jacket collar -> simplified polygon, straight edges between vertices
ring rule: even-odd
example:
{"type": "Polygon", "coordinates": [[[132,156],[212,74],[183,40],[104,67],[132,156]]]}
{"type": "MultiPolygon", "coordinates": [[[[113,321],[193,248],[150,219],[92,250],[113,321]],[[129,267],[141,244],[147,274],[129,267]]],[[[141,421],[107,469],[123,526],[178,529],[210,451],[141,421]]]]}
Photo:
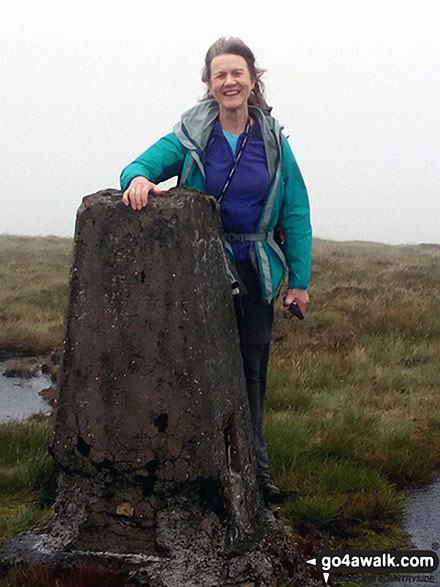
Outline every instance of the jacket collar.
{"type": "MultiPolygon", "coordinates": [[[[219,113],[218,103],[213,99],[209,99],[200,102],[193,107],[183,113],[180,121],[175,125],[173,130],[181,143],[192,152],[201,161],[205,160],[203,155],[209,139],[211,132],[219,113]]],[[[264,142],[268,164],[268,170],[271,177],[274,175],[281,153],[281,129],[276,119],[269,115],[264,113],[260,108],[253,106],[249,106],[249,111],[252,115],[259,123],[264,142]]]]}

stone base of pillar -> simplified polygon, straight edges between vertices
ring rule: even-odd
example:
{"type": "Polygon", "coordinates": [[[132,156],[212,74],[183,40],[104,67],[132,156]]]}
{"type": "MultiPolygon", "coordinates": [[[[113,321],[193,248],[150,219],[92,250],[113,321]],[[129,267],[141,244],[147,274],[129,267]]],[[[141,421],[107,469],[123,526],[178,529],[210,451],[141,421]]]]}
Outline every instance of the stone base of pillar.
{"type": "MultiPolygon", "coordinates": [[[[292,581],[294,576],[294,555],[292,542],[288,529],[274,517],[270,510],[265,510],[260,523],[266,532],[258,542],[240,554],[227,556],[212,543],[211,536],[216,534],[219,545],[225,540],[225,528],[220,525],[214,514],[204,515],[198,522],[212,526],[207,533],[202,526],[194,534],[194,542],[179,545],[178,536],[184,526],[183,535],[187,536],[188,509],[174,510],[173,518],[159,521],[158,533],[163,533],[163,542],[173,546],[172,552],[162,555],[89,550],[63,550],[62,539],[70,543],[69,531],[74,533],[74,528],[64,528],[60,534],[31,534],[14,538],[7,543],[2,552],[2,561],[7,564],[24,562],[52,564],[62,568],[83,562],[105,565],[108,569],[126,575],[139,586],[152,587],[227,587],[247,585],[258,587],[275,587],[281,581],[292,581]]],[[[191,526],[195,523],[191,511],[191,526]]]]}

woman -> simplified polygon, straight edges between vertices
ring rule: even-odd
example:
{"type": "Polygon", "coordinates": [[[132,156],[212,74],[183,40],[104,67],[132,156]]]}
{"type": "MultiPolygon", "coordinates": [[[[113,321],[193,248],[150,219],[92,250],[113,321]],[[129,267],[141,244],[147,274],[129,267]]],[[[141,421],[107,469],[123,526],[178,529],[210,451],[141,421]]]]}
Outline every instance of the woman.
{"type": "Polygon", "coordinates": [[[303,313],[309,300],[307,291],[310,272],[311,231],[307,191],[289,145],[263,96],[264,86],[260,78],[264,70],[257,69],[252,51],[238,38],[221,38],[212,45],[206,55],[202,79],[207,85],[207,93],[204,100],[183,114],[173,132],[163,137],[124,169],[121,175],[122,201],[137,211],[147,205],[149,194],[161,194],[158,183],[178,174],[180,186],[188,186],[214,195],[220,203],[225,247],[230,268],[240,285],[242,303],[236,308],[237,322],[253,428],[253,435],[258,477],[267,503],[279,500],[281,491],[274,484],[269,473],[267,450],[262,431],[267,369],[274,312],[273,307],[286,269],[288,269],[288,287],[284,302],[287,307],[295,301],[303,313]],[[274,240],[274,228],[280,226],[284,236],[283,252],[274,240]]]}

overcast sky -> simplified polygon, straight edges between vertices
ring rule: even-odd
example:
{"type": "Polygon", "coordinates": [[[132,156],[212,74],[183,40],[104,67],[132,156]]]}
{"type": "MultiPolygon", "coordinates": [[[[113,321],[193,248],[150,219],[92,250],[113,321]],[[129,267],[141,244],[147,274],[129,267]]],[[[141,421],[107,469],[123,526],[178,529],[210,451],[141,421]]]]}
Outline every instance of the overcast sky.
{"type": "Polygon", "coordinates": [[[200,76],[204,56],[210,44],[220,36],[238,36],[249,44],[266,73],[267,100],[285,129],[308,188],[315,236],[339,240],[370,240],[391,243],[440,242],[440,0],[294,0],[263,2],[244,0],[160,1],[140,0],[15,0],[2,7],[0,23],[1,118],[0,233],[72,236],[76,211],[83,196],[107,187],[119,187],[120,170],[162,135],[169,133],[182,112],[196,103],[204,91],[200,76]]]}

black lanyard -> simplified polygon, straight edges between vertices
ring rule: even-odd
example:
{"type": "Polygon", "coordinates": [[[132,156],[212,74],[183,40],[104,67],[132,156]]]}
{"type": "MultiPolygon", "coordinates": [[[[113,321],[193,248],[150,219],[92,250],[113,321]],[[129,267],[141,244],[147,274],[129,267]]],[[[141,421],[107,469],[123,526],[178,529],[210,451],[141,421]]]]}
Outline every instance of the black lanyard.
{"type": "Polygon", "coordinates": [[[227,177],[219,196],[217,199],[218,203],[220,204],[230,184],[235,173],[236,169],[244,151],[244,149],[248,140],[250,132],[250,119],[248,119],[245,130],[245,135],[241,144],[239,151],[227,177]]]}

